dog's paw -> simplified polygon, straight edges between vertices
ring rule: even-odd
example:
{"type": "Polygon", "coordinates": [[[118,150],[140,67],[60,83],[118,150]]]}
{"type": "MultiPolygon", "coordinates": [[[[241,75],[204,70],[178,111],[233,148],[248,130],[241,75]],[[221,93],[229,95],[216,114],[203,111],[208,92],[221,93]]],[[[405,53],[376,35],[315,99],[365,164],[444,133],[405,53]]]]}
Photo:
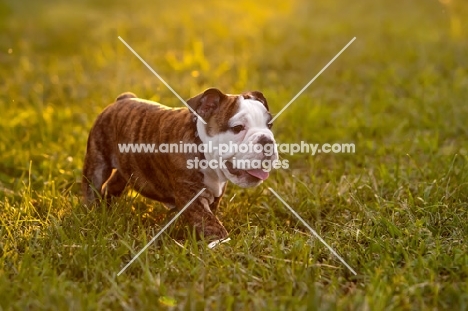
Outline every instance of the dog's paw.
{"type": "Polygon", "coordinates": [[[218,240],[223,240],[227,238],[228,237],[228,233],[227,231],[221,223],[213,223],[211,224],[205,225],[204,227],[200,227],[196,226],[200,229],[198,230],[197,230],[199,235],[207,241],[210,242],[218,240]]]}

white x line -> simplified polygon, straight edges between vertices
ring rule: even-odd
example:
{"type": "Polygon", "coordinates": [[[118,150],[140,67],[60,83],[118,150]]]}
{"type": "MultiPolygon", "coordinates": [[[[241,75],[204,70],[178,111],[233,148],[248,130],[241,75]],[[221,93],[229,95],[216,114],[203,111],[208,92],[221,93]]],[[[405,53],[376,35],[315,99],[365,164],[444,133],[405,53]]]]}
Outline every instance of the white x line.
{"type": "Polygon", "coordinates": [[[300,95],[321,75],[342,53],[343,52],[351,45],[356,38],[355,36],[338,54],[336,54],[334,58],[322,68],[322,70],[305,85],[283,108],[280,112],[276,114],[276,115],[268,124],[272,124],[276,118],[280,116],[300,95]]]}
{"type": "Polygon", "coordinates": [[[206,190],[206,188],[202,188],[191,201],[186,204],[166,225],[148,242],[144,248],[134,256],[134,258],[116,275],[119,276],[137,259],[149,246],[151,244],[176,220],[200,195],[206,190]]]}
{"type": "Polygon", "coordinates": [[[170,91],[193,113],[200,119],[202,123],[206,125],[207,124],[202,117],[197,114],[186,102],[182,97],[178,95],[162,77],[144,61],[139,55],[139,54],[134,51],[129,44],[127,44],[119,35],[118,38],[135,56],[153,73],[170,91]]]}
{"type": "Polygon", "coordinates": [[[299,214],[286,203],[272,188],[268,187],[268,188],[294,215],[297,218],[310,230],[313,235],[331,251],[333,255],[334,255],[351,271],[354,275],[358,275],[357,274],[354,269],[352,269],[340,255],[324,241],[312,227],[299,216],[299,214]]]}
{"type": "MultiPolygon", "coordinates": [[[[355,275],[358,274],[344,261],[345,260],[325,242],[310,225],[301,218],[298,213],[287,204],[272,188],[268,187],[269,190],[292,212],[294,216],[300,220],[311,232],[323,244],[355,275]]],[[[194,198],[171,219],[151,240],[136,256],[116,275],[119,276],[146,250],[146,249],[185,211],[206,188],[203,188],[194,198]]],[[[286,104],[283,108],[269,123],[271,124],[278,117],[313,83],[352,43],[356,38],[355,36],[334,58],[323,67],[321,71],[304,86],[289,103],[286,104]]],[[[166,83],[162,77],[147,64],[124,40],[119,35],[118,39],[142,62],[173,94],[205,124],[207,124],[178,94],[166,83]]]]}

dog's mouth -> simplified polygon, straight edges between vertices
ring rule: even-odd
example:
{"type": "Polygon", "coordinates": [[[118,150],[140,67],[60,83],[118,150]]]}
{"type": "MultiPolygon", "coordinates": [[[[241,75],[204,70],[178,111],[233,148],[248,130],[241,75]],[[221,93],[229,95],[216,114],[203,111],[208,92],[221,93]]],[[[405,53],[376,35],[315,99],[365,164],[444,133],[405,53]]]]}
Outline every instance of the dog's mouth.
{"type": "Polygon", "coordinates": [[[258,180],[265,180],[269,177],[269,173],[264,171],[263,169],[244,169],[234,168],[233,163],[230,161],[226,161],[226,166],[229,172],[237,177],[248,177],[249,179],[254,178],[258,180]]]}

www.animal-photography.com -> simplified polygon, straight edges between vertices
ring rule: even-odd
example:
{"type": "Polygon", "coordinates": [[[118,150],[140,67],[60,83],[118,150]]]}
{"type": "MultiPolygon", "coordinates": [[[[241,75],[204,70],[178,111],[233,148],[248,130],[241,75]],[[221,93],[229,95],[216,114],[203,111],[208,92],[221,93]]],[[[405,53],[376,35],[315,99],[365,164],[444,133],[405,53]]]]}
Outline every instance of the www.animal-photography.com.
{"type": "Polygon", "coordinates": [[[0,267],[0,310],[468,310],[468,19],[468,4],[461,0],[395,1],[386,0],[349,2],[341,0],[241,1],[46,0],[0,0],[0,267]]]}

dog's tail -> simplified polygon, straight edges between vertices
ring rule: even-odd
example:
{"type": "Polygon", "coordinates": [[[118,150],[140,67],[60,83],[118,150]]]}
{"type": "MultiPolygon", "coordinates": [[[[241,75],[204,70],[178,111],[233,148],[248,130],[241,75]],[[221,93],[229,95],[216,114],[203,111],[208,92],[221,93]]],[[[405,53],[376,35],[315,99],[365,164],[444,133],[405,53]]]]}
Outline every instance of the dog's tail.
{"type": "Polygon", "coordinates": [[[130,92],[126,92],[121,94],[116,98],[116,101],[123,100],[121,99],[133,98],[137,98],[137,97],[134,93],[130,92]]]}

